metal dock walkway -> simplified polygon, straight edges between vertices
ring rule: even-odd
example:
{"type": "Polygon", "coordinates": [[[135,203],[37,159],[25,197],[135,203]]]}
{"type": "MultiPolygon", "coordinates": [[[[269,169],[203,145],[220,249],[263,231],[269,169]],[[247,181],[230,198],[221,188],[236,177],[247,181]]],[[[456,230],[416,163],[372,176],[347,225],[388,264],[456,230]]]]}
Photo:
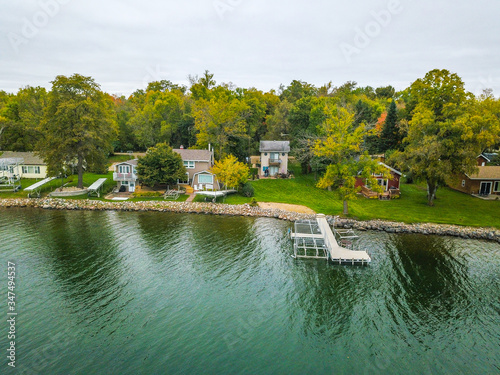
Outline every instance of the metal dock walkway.
{"type": "Polygon", "coordinates": [[[316,221],[310,220],[303,220],[295,222],[295,232],[290,234],[294,242],[294,258],[306,258],[329,259],[334,263],[343,264],[360,264],[362,265],[371,263],[371,259],[366,251],[351,250],[344,247],[339,246],[334,234],[328,223],[324,214],[316,214],[316,221]]]}

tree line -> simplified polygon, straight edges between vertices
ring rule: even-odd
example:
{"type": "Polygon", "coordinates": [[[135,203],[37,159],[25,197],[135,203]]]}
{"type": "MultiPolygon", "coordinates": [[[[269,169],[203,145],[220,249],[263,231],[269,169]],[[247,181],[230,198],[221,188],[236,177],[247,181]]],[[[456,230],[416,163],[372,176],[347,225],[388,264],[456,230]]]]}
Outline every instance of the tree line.
{"type": "Polygon", "coordinates": [[[0,91],[0,150],[37,151],[50,162],[49,171],[54,174],[71,162],[81,171],[84,167],[96,170],[104,169],[106,156],[112,152],[145,150],[160,143],[174,147],[206,148],[212,145],[217,161],[231,155],[241,161],[258,152],[260,140],[290,140],[292,153],[300,163],[304,172],[312,172],[322,177],[320,187],[349,186],[354,170],[363,164],[367,175],[374,171],[363,155],[383,153],[395,165],[415,179],[425,180],[429,189],[429,203],[432,204],[437,186],[444,184],[448,176],[461,171],[470,172],[474,167],[473,159],[486,148],[498,148],[500,141],[500,101],[488,90],[478,97],[466,91],[460,76],[445,70],[432,70],[400,92],[391,87],[359,87],[356,82],[348,82],[336,87],[330,82],[320,87],[298,80],[267,93],[254,88],[239,88],[230,83],[217,83],[212,73],[206,70],[202,76],[189,76],[189,88],[166,80],[150,82],[145,90],[137,90],[128,97],[105,94],[93,79],[76,74],[70,77],[57,76],[50,91],[40,87],[24,87],[14,94],[0,91]]]}
{"type": "MultiPolygon", "coordinates": [[[[278,90],[264,92],[254,88],[240,88],[228,83],[217,83],[210,72],[206,71],[201,77],[190,76],[190,87],[178,85],[166,80],[149,83],[146,89],[138,89],[128,97],[103,94],[116,124],[116,132],[112,140],[113,151],[143,151],[159,143],[166,143],[175,148],[181,146],[199,148],[206,148],[210,143],[214,148],[217,160],[231,154],[242,160],[258,152],[260,140],[288,139],[299,146],[299,140],[316,135],[324,116],[323,109],[326,104],[341,105],[356,114],[356,123],[363,123],[381,130],[380,117],[389,110],[390,102],[400,100],[401,95],[390,86],[374,89],[370,87],[357,87],[356,82],[349,82],[339,87],[334,87],[331,82],[319,88],[302,81],[293,81],[287,86],[281,85],[278,90]]],[[[28,86],[20,89],[17,93],[0,92],[0,150],[23,151],[34,151],[38,141],[43,137],[42,122],[51,116],[49,102],[50,92],[44,88],[28,86]]],[[[393,146],[374,138],[365,140],[369,149],[377,152],[393,146]]],[[[393,130],[392,143],[398,143],[399,132],[393,130]]],[[[390,117],[392,126],[396,125],[399,119],[390,117]]],[[[391,115],[398,116],[394,107],[391,115]]]]}

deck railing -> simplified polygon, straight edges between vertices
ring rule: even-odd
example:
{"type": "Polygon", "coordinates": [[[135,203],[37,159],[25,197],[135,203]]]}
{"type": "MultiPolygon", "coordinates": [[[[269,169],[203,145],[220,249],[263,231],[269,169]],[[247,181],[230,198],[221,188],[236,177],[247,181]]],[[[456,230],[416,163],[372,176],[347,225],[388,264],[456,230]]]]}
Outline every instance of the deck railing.
{"type": "Polygon", "coordinates": [[[137,180],[137,174],[133,173],[122,173],[114,172],[113,175],[113,180],[116,181],[133,181],[137,180]]]}

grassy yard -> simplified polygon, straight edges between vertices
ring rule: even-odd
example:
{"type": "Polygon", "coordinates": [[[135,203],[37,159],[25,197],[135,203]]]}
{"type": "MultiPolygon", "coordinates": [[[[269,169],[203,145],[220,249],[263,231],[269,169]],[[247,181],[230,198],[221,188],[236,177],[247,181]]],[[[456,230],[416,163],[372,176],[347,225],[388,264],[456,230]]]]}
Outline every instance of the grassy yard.
{"type": "MultiPolygon", "coordinates": [[[[113,180],[113,172],[109,172],[105,174],[84,173],[83,177],[83,185],[87,187],[100,178],[108,178],[101,190],[105,193],[109,192],[117,184],[113,180]]],[[[21,179],[22,190],[15,193],[13,192],[0,192],[0,198],[27,198],[28,193],[24,191],[25,188],[41,180],[42,179],[21,179]]],[[[62,180],[60,179],[54,179],[42,187],[41,196],[45,198],[48,194],[61,186],[62,180]]],[[[77,186],[78,180],[78,175],[72,175],[65,179],[63,184],[67,187],[77,186]]]]}
{"type": "Polygon", "coordinates": [[[116,154],[108,157],[108,164],[110,165],[114,163],[119,163],[130,160],[134,159],[134,157],[132,154],[122,155],[123,154],[117,155],[116,154]]]}
{"type": "MultiPolygon", "coordinates": [[[[434,208],[427,205],[425,184],[401,184],[401,191],[402,195],[400,199],[387,201],[359,198],[349,202],[350,217],[362,220],[380,219],[410,223],[424,222],[454,224],[481,227],[493,227],[500,228],[500,200],[494,201],[486,201],[446,188],[439,188],[434,208]]],[[[319,213],[335,215],[340,215],[342,211],[342,204],[336,193],[316,188],[316,182],[313,175],[302,175],[298,166],[293,166],[296,178],[287,180],[279,179],[256,180],[251,182],[255,190],[256,201],[298,204],[306,206],[319,213]]],[[[84,186],[89,186],[99,178],[105,177],[108,179],[103,188],[104,194],[110,191],[116,185],[112,178],[112,172],[102,174],[84,173],[84,186]]],[[[216,201],[231,204],[237,204],[248,203],[252,200],[236,193],[216,201]]],[[[61,179],[55,179],[43,187],[42,196],[46,196],[52,191],[61,186],[61,179]]],[[[0,192],[0,198],[27,198],[27,193],[22,190],[16,193],[10,192],[0,192]]],[[[77,186],[77,176],[71,176],[63,181],[68,186],[77,186]]],[[[151,198],[141,197],[130,199],[132,201],[165,200],[161,197],[151,198]]],[[[22,185],[23,189],[38,181],[34,179],[22,179],[22,185]]],[[[185,201],[188,196],[183,194],[176,201],[185,201]]],[[[204,197],[196,197],[195,201],[205,201],[204,197]]],[[[86,199],[85,195],[77,199],[86,199]]]]}
{"type": "MultiPolygon", "coordinates": [[[[401,198],[389,201],[380,201],[376,199],[367,199],[362,197],[349,202],[349,216],[360,220],[379,219],[410,223],[426,222],[454,224],[481,227],[493,227],[500,228],[500,201],[486,201],[446,188],[440,188],[437,193],[437,199],[433,208],[427,205],[425,184],[401,184],[401,198]]],[[[251,182],[255,190],[255,197],[257,201],[287,203],[304,205],[319,213],[335,215],[341,215],[343,206],[336,193],[316,188],[313,175],[303,175],[295,168],[296,179],[285,180],[279,179],[257,180],[251,182]]],[[[239,195],[234,195],[226,197],[226,203],[234,204],[249,203],[251,198],[246,198],[239,195]]]]}

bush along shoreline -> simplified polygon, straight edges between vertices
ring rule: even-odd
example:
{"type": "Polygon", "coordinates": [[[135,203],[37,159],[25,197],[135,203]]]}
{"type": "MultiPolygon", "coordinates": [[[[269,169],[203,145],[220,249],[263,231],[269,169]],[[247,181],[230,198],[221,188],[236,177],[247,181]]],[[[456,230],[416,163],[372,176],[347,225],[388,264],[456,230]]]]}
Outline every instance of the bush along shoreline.
{"type": "MultiPolygon", "coordinates": [[[[279,209],[265,209],[258,207],[253,207],[248,204],[237,205],[219,204],[215,203],[156,201],[132,202],[128,201],[112,202],[89,200],[71,200],[52,198],[36,199],[15,198],[0,200],[0,208],[23,207],[46,209],[71,210],[82,210],[101,211],[105,210],[126,211],[150,211],[223,215],[238,216],[267,217],[290,221],[305,219],[314,219],[316,215],[298,213],[279,209]]],[[[359,221],[352,219],[327,216],[329,223],[341,228],[351,228],[362,231],[368,230],[383,231],[390,233],[411,233],[429,235],[442,235],[459,237],[467,239],[475,239],[495,241],[500,243],[500,230],[493,228],[485,228],[465,227],[454,225],[426,223],[409,224],[379,220],[359,221]]]]}

